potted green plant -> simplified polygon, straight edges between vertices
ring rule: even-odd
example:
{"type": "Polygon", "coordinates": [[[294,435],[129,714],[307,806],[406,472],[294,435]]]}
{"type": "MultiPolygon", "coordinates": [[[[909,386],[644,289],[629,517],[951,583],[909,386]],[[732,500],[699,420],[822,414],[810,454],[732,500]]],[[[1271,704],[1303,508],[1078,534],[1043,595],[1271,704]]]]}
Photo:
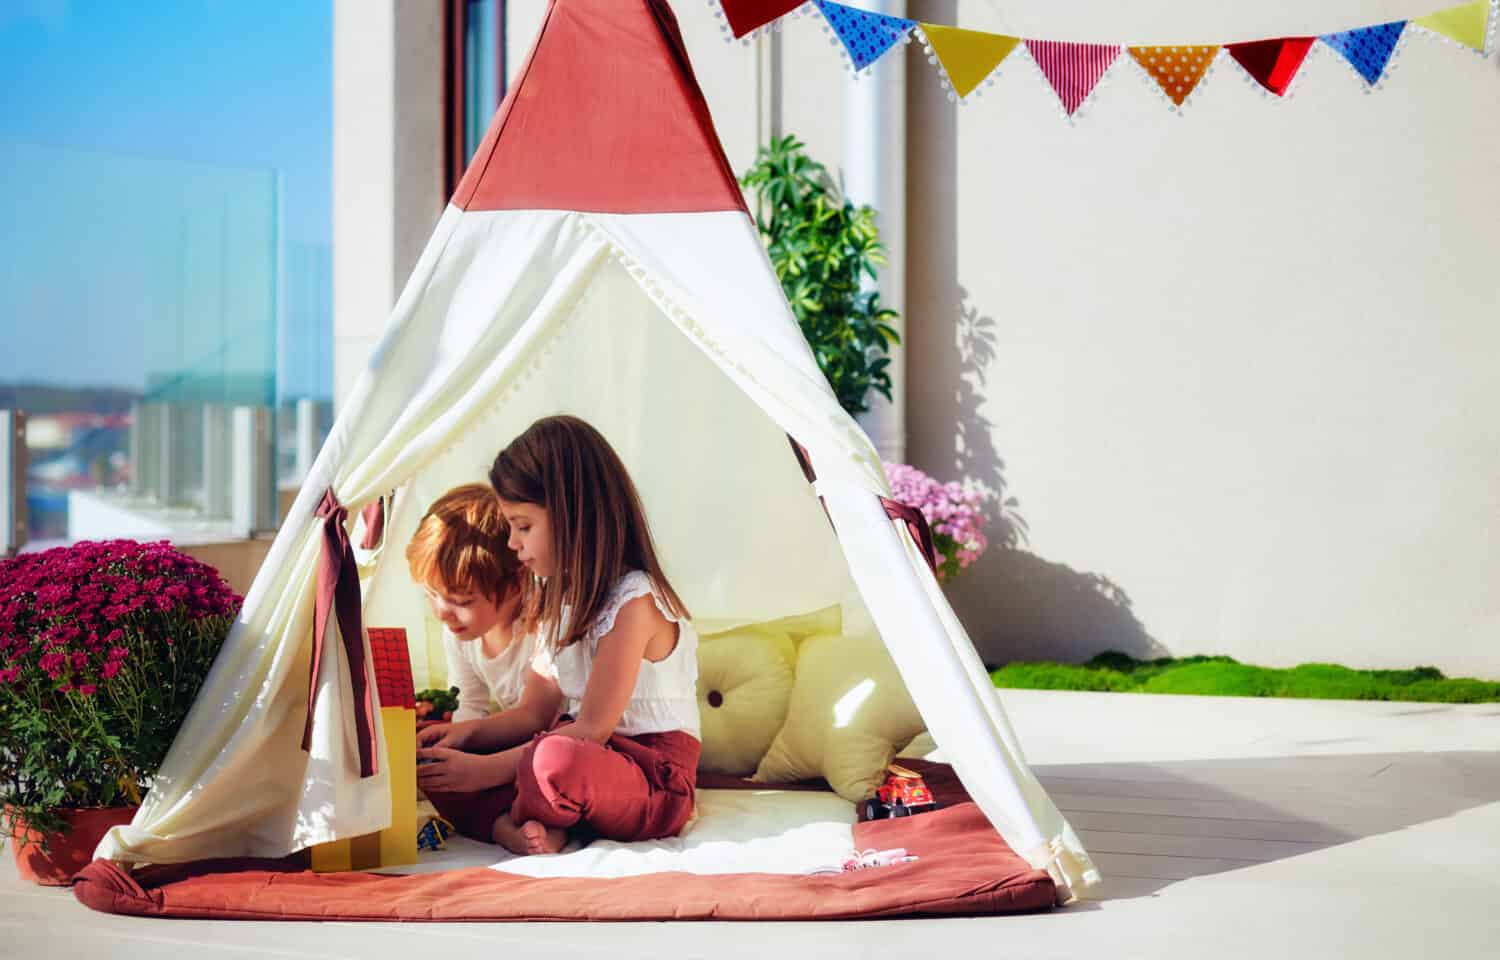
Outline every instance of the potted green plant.
{"type": "Polygon", "coordinates": [[[853,415],[866,411],[869,390],[891,399],[888,349],[900,340],[890,323],[897,313],[880,305],[878,292],[864,287],[876,279],[877,267],[886,263],[872,207],[852,205],[836,188],[823,165],[811,159],[797,138],[787,135],[761,148],[754,163],[740,182],[756,193],[756,222],[786,296],[819,365],[843,408],[853,415]]]}
{"type": "Polygon", "coordinates": [[[11,837],[20,874],[39,883],[64,884],[91,858],[93,849],[110,827],[129,822],[170,746],[224,640],[241,601],[212,568],[161,543],[121,541],[79,543],[0,561],[0,803],[4,804],[0,835],[11,837]]]}

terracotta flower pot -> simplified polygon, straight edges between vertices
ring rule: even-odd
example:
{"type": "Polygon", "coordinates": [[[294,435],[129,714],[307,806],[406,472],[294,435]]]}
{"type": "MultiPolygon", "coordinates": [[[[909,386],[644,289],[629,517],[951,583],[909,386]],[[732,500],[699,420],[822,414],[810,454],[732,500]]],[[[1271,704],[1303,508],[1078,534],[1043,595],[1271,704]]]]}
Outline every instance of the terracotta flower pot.
{"type": "Polygon", "coordinates": [[[74,875],[93,860],[93,851],[104,836],[113,826],[129,824],[139,807],[119,807],[75,809],[59,811],[70,827],[67,833],[47,835],[47,851],[29,837],[24,820],[7,807],[6,816],[11,822],[11,844],[14,849],[19,874],[21,878],[40,885],[65,886],[70,884],[74,875]]]}

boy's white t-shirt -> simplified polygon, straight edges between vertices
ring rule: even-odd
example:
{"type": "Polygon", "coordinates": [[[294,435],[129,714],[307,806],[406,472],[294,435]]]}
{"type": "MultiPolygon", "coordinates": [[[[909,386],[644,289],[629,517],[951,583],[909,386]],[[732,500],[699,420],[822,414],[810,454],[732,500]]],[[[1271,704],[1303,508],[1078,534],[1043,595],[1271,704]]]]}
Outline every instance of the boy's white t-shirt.
{"type": "Polygon", "coordinates": [[[482,638],[461,643],[445,630],[444,639],[448,671],[448,685],[459,687],[459,704],[452,717],[455,722],[480,718],[517,705],[524,690],[527,674],[530,670],[555,679],[556,671],[550,652],[539,633],[519,634],[494,658],[485,657],[482,638]]]}

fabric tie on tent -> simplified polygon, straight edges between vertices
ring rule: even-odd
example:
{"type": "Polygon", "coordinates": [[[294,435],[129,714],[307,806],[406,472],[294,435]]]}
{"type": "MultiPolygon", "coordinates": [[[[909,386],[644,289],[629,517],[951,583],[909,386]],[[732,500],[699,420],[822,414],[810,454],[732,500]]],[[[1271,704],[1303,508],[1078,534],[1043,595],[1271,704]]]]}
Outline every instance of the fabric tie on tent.
{"type": "Polygon", "coordinates": [[[1445,9],[1429,15],[1414,19],[1413,23],[1482,53],[1486,45],[1490,4],[1490,0],[1476,0],[1474,2],[1445,9]]]}
{"type": "Polygon", "coordinates": [[[788,434],[788,440],[800,467],[809,484],[815,483],[816,477],[807,449],[788,434]]]}
{"type": "Polygon", "coordinates": [[[741,38],[762,26],[788,13],[801,5],[805,0],[720,0],[720,5],[724,16],[735,39],[741,38]]]}
{"type": "Polygon", "coordinates": [[[318,564],[314,624],[314,642],[311,661],[307,715],[301,747],[305,752],[310,749],[315,710],[320,690],[318,679],[325,650],[329,613],[335,614],[348,662],[352,690],[361,779],[377,774],[374,723],[374,709],[366,668],[359,582],[353,548],[346,529],[347,512],[330,487],[325,492],[314,516],[323,522],[323,542],[318,564]]]}
{"type": "Polygon", "coordinates": [[[1067,114],[1072,115],[1089,95],[1120,53],[1122,47],[1114,45],[1035,40],[1027,39],[1025,44],[1040,69],[1059,97],[1067,114]]]}
{"type": "MultiPolygon", "coordinates": [[[[937,573],[936,551],[929,524],[924,514],[919,510],[906,504],[881,496],[880,501],[887,516],[896,521],[905,523],[911,535],[933,572],[937,573]]],[[[789,435],[788,439],[798,462],[809,484],[816,483],[816,475],[806,448],[789,435]]],[[[828,513],[825,501],[823,510],[828,513]]]]}
{"type": "MultiPolygon", "coordinates": [[[[799,465],[809,485],[813,485],[816,480],[815,472],[812,466],[810,457],[806,449],[791,436],[786,435],[799,465]]],[[[826,501],[823,497],[819,496],[819,504],[832,527],[832,519],[829,513],[826,501]]]]}
{"type": "Polygon", "coordinates": [[[921,511],[909,505],[881,496],[880,501],[886,513],[891,519],[905,523],[912,537],[935,575],[938,569],[935,547],[930,528],[925,516],[921,511]]]}
{"type": "Polygon", "coordinates": [[[846,49],[855,69],[862,70],[879,58],[917,26],[917,21],[853,8],[828,0],[816,0],[817,6],[846,49]]]}
{"type": "Polygon", "coordinates": [[[1256,82],[1272,93],[1281,96],[1285,94],[1316,38],[1312,37],[1290,37],[1226,44],[1225,48],[1256,82]]]}
{"type": "Polygon", "coordinates": [[[1405,20],[1386,24],[1325,35],[1320,38],[1325,44],[1337,51],[1352,65],[1368,84],[1373,85],[1379,81],[1406,26],[1405,20]]]}
{"type": "Polygon", "coordinates": [[[364,532],[360,544],[361,549],[371,550],[378,546],[383,538],[385,517],[384,502],[385,497],[381,497],[372,502],[363,509],[361,513],[364,523],[364,532]]]}

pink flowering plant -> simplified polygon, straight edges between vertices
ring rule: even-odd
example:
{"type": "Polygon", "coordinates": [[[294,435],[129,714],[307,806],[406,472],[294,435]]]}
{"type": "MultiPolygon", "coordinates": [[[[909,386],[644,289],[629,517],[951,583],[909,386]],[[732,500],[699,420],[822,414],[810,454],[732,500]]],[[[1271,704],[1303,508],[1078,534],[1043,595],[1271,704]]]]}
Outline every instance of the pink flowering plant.
{"type": "Polygon", "coordinates": [[[940,582],[947,582],[980,557],[988,547],[989,542],[984,532],[989,520],[985,512],[985,496],[982,491],[956,482],[941,483],[919,469],[905,464],[886,463],[885,471],[895,499],[920,511],[928,522],[939,557],[937,574],[940,582]]]}
{"type": "Polygon", "coordinates": [[[138,804],[166,754],[224,640],[241,601],[212,568],[173,549],[168,543],[82,542],[0,561],[0,799],[9,809],[0,830],[11,835],[21,820],[29,836],[39,840],[66,827],[57,810],[138,804]]]}

